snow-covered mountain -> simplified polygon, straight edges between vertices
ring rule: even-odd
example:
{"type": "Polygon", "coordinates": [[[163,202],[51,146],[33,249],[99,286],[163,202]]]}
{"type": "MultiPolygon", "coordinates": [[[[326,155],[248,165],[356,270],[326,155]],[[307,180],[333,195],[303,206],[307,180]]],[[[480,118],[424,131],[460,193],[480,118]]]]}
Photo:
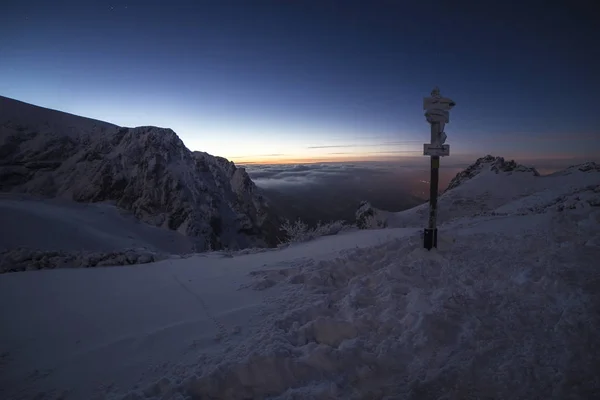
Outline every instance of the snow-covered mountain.
{"type": "Polygon", "coordinates": [[[138,219],[151,225],[176,231],[194,239],[196,250],[229,248],[234,249],[275,245],[280,223],[270,210],[266,200],[244,170],[223,158],[189,150],[171,129],[148,127],[128,128],[39,107],[0,96],[0,191],[32,195],[47,198],[61,198],[82,202],[111,202],[121,209],[129,211],[138,219]]]}
{"type": "MultiPolygon", "coordinates": [[[[600,172],[597,164],[593,162],[571,167],[551,175],[542,176],[533,168],[520,165],[513,161],[506,162],[503,158],[489,155],[478,160],[453,178],[448,187],[438,198],[438,223],[442,223],[458,218],[499,213],[515,213],[522,212],[528,201],[540,206],[538,202],[539,198],[545,198],[548,205],[557,204],[571,196],[577,197],[579,207],[593,207],[599,199],[600,172]]],[[[425,203],[417,207],[397,213],[389,213],[379,210],[373,210],[391,227],[425,227],[428,218],[429,204],[425,203]]]]}
{"type": "Polygon", "coordinates": [[[535,168],[525,166],[518,164],[513,160],[507,161],[502,157],[495,157],[491,155],[486,156],[478,159],[464,170],[458,173],[450,182],[446,190],[446,191],[454,189],[463,183],[482,173],[489,172],[493,172],[497,174],[504,172],[509,173],[506,175],[510,175],[513,173],[526,173],[534,176],[538,176],[540,175],[535,168]]]}

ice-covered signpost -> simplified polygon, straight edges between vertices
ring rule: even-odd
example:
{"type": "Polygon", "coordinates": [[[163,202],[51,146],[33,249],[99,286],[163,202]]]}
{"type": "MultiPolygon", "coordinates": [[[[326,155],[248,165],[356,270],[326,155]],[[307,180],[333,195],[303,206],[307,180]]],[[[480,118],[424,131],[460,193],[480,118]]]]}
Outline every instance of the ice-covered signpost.
{"type": "Polygon", "coordinates": [[[437,230],[436,221],[440,157],[443,156],[449,156],[449,145],[445,144],[446,139],[446,135],[444,131],[445,124],[449,122],[449,112],[451,108],[455,106],[455,102],[448,98],[441,97],[439,88],[435,87],[431,93],[431,97],[425,97],[423,101],[423,107],[427,121],[431,126],[431,142],[424,144],[424,155],[430,156],[431,160],[430,195],[430,205],[428,225],[424,233],[424,247],[429,250],[434,247],[437,247],[437,230]]]}

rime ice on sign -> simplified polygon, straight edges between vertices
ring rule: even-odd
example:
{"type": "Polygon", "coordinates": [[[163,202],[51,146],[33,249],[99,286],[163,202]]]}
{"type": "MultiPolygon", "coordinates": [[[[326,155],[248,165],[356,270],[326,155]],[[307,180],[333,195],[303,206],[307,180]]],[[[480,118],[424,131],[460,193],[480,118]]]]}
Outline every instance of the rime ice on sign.
{"type": "Polygon", "coordinates": [[[425,111],[425,117],[432,127],[431,136],[431,143],[424,145],[424,155],[435,156],[449,156],[449,145],[444,144],[447,137],[444,131],[445,124],[450,122],[449,111],[456,105],[453,100],[441,96],[439,88],[435,87],[432,91],[430,97],[423,98],[423,108],[425,111]]]}

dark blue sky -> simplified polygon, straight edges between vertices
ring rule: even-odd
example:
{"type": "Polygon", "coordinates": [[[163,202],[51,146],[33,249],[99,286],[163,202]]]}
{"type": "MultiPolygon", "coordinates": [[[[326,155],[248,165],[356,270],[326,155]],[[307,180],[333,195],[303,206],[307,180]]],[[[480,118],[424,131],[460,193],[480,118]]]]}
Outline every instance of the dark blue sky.
{"type": "Polygon", "coordinates": [[[527,1],[517,2],[461,1],[427,2],[392,0],[352,1],[251,0],[177,1],[10,1],[2,3],[0,17],[0,94],[39,105],[126,125],[157,125],[173,128],[190,148],[227,157],[239,162],[258,161],[345,159],[389,159],[421,155],[422,143],[428,141],[428,126],[421,111],[422,99],[436,85],[457,103],[446,131],[454,156],[476,157],[488,153],[524,159],[599,158],[596,144],[600,136],[597,110],[593,106],[600,91],[600,37],[594,16],[597,11],[593,1],[527,1]]]}

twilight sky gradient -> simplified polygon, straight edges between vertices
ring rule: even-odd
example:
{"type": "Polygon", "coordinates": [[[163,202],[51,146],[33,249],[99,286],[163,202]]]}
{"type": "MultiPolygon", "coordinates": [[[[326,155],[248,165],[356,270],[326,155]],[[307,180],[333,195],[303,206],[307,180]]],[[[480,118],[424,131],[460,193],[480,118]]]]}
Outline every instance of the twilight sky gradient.
{"type": "Polygon", "coordinates": [[[594,0],[497,2],[485,1],[317,0],[313,1],[289,0],[50,1],[9,0],[2,3],[0,15],[0,94],[30,103],[127,126],[154,125],[173,128],[189,148],[223,156],[239,163],[265,163],[323,161],[424,159],[421,145],[430,138],[421,107],[423,98],[438,84],[443,94],[456,101],[447,130],[452,157],[472,159],[490,153],[524,161],[554,162],[599,159],[600,127],[596,103],[600,87],[600,51],[594,0]]]}

